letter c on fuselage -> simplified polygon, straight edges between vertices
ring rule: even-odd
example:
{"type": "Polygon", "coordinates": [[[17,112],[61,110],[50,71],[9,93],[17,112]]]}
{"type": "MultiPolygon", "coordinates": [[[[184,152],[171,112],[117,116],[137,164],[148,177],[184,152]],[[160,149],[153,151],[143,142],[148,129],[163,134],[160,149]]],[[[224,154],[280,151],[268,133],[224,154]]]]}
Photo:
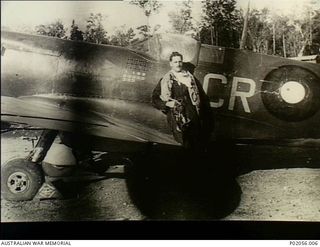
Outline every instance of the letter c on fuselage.
{"type": "MultiPolygon", "coordinates": [[[[209,73],[204,77],[203,88],[206,93],[208,92],[209,82],[210,79],[214,79],[221,80],[219,81],[223,84],[227,84],[227,78],[225,76],[218,74],[209,73]]],[[[218,108],[222,106],[224,103],[224,99],[219,98],[218,102],[214,102],[210,101],[210,106],[214,108],[218,108]]]]}

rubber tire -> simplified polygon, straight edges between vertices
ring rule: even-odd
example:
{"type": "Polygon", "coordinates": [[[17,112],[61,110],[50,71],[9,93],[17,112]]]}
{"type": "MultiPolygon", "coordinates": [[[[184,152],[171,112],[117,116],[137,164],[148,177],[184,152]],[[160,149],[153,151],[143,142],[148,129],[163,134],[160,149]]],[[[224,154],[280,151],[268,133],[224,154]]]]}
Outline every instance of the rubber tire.
{"type": "Polygon", "coordinates": [[[44,181],[43,173],[40,165],[34,163],[26,159],[20,158],[16,158],[18,159],[13,159],[6,162],[1,168],[1,192],[4,199],[10,201],[25,201],[32,200],[37,193],[41,187],[44,181]],[[10,176],[15,172],[19,172],[23,173],[27,177],[29,184],[25,191],[16,193],[12,192],[8,187],[7,182],[10,176]]]}
{"type": "Polygon", "coordinates": [[[71,175],[74,171],[75,170],[75,166],[55,166],[51,164],[44,162],[42,162],[42,166],[43,172],[47,175],[51,177],[63,177],[71,175]]]}
{"type": "Polygon", "coordinates": [[[267,110],[273,115],[279,119],[290,122],[296,122],[305,120],[313,116],[319,110],[320,106],[320,80],[313,72],[301,67],[293,65],[286,65],[288,66],[283,66],[270,72],[266,77],[261,89],[262,93],[262,100],[267,110]],[[279,89],[286,81],[299,81],[306,91],[306,97],[300,102],[296,104],[290,104],[284,101],[281,97],[279,93],[279,89]]]}

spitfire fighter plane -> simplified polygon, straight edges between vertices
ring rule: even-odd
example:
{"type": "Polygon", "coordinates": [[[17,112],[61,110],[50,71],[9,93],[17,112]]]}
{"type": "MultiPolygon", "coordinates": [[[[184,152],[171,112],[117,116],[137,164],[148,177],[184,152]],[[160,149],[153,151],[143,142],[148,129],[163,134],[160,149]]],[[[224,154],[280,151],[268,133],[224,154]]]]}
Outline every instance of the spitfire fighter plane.
{"type": "MultiPolygon", "coordinates": [[[[135,44],[127,48],[66,40],[57,38],[1,31],[1,118],[2,128],[30,128],[55,130],[90,136],[90,149],[114,153],[130,153],[181,147],[174,139],[167,125],[166,115],[152,106],[151,99],[152,92],[158,82],[169,69],[168,57],[174,50],[184,55],[185,66],[200,82],[210,101],[211,113],[215,120],[211,142],[230,140],[235,143],[246,143],[254,141],[256,144],[269,142],[276,143],[292,143],[299,139],[309,140],[320,139],[320,65],[303,62],[241,50],[202,44],[189,37],[173,34],[157,34],[147,40],[135,44]]],[[[8,200],[28,200],[33,198],[43,181],[39,178],[43,172],[41,166],[25,159],[8,161],[2,168],[2,187],[8,200]]]]}

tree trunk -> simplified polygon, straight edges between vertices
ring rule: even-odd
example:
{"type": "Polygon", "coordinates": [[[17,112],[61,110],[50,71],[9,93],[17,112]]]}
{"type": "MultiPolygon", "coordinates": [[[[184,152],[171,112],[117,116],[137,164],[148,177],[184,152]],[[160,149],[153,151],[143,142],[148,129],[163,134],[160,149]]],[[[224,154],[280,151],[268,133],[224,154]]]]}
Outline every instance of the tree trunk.
{"type": "Polygon", "coordinates": [[[312,27],[313,25],[312,24],[312,20],[311,11],[309,11],[309,33],[310,47],[312,45],[313,37],[312,30],[313,32],[312,28],[313,29],[312,27]]]}
{"type": "Polygon", "coordinates": [[[149,22],[149,15],[146,15],[147,19],[147,38],[148,36],[147,41],[147,48],[149,52],[150,50],[150,37],[149,22]]]}
{"type": "Polygon", "coordinates": [[[218,41],[218,29],[216,25],[215,25],[214,29],[215,33],[215,44],[217,47],[219,42],[218,41]]]}
{"type": "Polygon", "coordinates": [[[244,21],[243,29],[240,43],[240,49],[244,49],[245,48],[245,44],[247,37],[248,22],[248,18],[250,9],[250,1],[248,1],[248,6],[247,11],[245,16],[244,21]]]}
{"type": "Polygon", "coordinates": [[[272,28],[273,26],[273,55],[275,55],[276,49],[276,45],[275,30],[275,24],[274,22],[272,28]]]}
{"type": "Polygon", "coordinates": [[[210,29],[211,39],[211,44],[214,45],[213,38],[213,28],[212,25],[210,29]]]}
{"type": "Polygon", "coordinates": [[[185,32],[183,31],[187,20],[185,19],[184,18],[184,23],[182,25],[180,29],[180,34],[183,34],[185,32]]]}
{"type": "Polygon", "coordinates": [[[268,40],[265,40],[265,54],[268,54],[269,47],[269,43],[268,40]]]}
{"type": "Polygon", "coordinates": [[[282,37],[283,39],[283,54],[285,58],[287,57],[286,54],[286,44],[285,39],[285,35],[284,33],[282,37]]]}
{"type": "Polygon", "coordinates": [[[305,49],[308,41],[304,41],[302,46],[298,54],[299,58],[301,56],[303,56],[304,52],[305,49]]]}

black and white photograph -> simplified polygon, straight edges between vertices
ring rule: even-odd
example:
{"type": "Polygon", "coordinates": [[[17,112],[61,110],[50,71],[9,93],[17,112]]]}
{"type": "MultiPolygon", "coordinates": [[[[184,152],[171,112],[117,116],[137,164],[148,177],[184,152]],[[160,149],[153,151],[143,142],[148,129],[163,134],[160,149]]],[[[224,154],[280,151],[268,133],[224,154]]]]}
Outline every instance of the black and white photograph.
{"type": "Polygon", "coordinates": [[[320,0],[178,0],[174,1],[142,0],[118,1],[1,1],[1,223],[36,222],[179,221],[258,222],[320,222],[320,0]]]}

